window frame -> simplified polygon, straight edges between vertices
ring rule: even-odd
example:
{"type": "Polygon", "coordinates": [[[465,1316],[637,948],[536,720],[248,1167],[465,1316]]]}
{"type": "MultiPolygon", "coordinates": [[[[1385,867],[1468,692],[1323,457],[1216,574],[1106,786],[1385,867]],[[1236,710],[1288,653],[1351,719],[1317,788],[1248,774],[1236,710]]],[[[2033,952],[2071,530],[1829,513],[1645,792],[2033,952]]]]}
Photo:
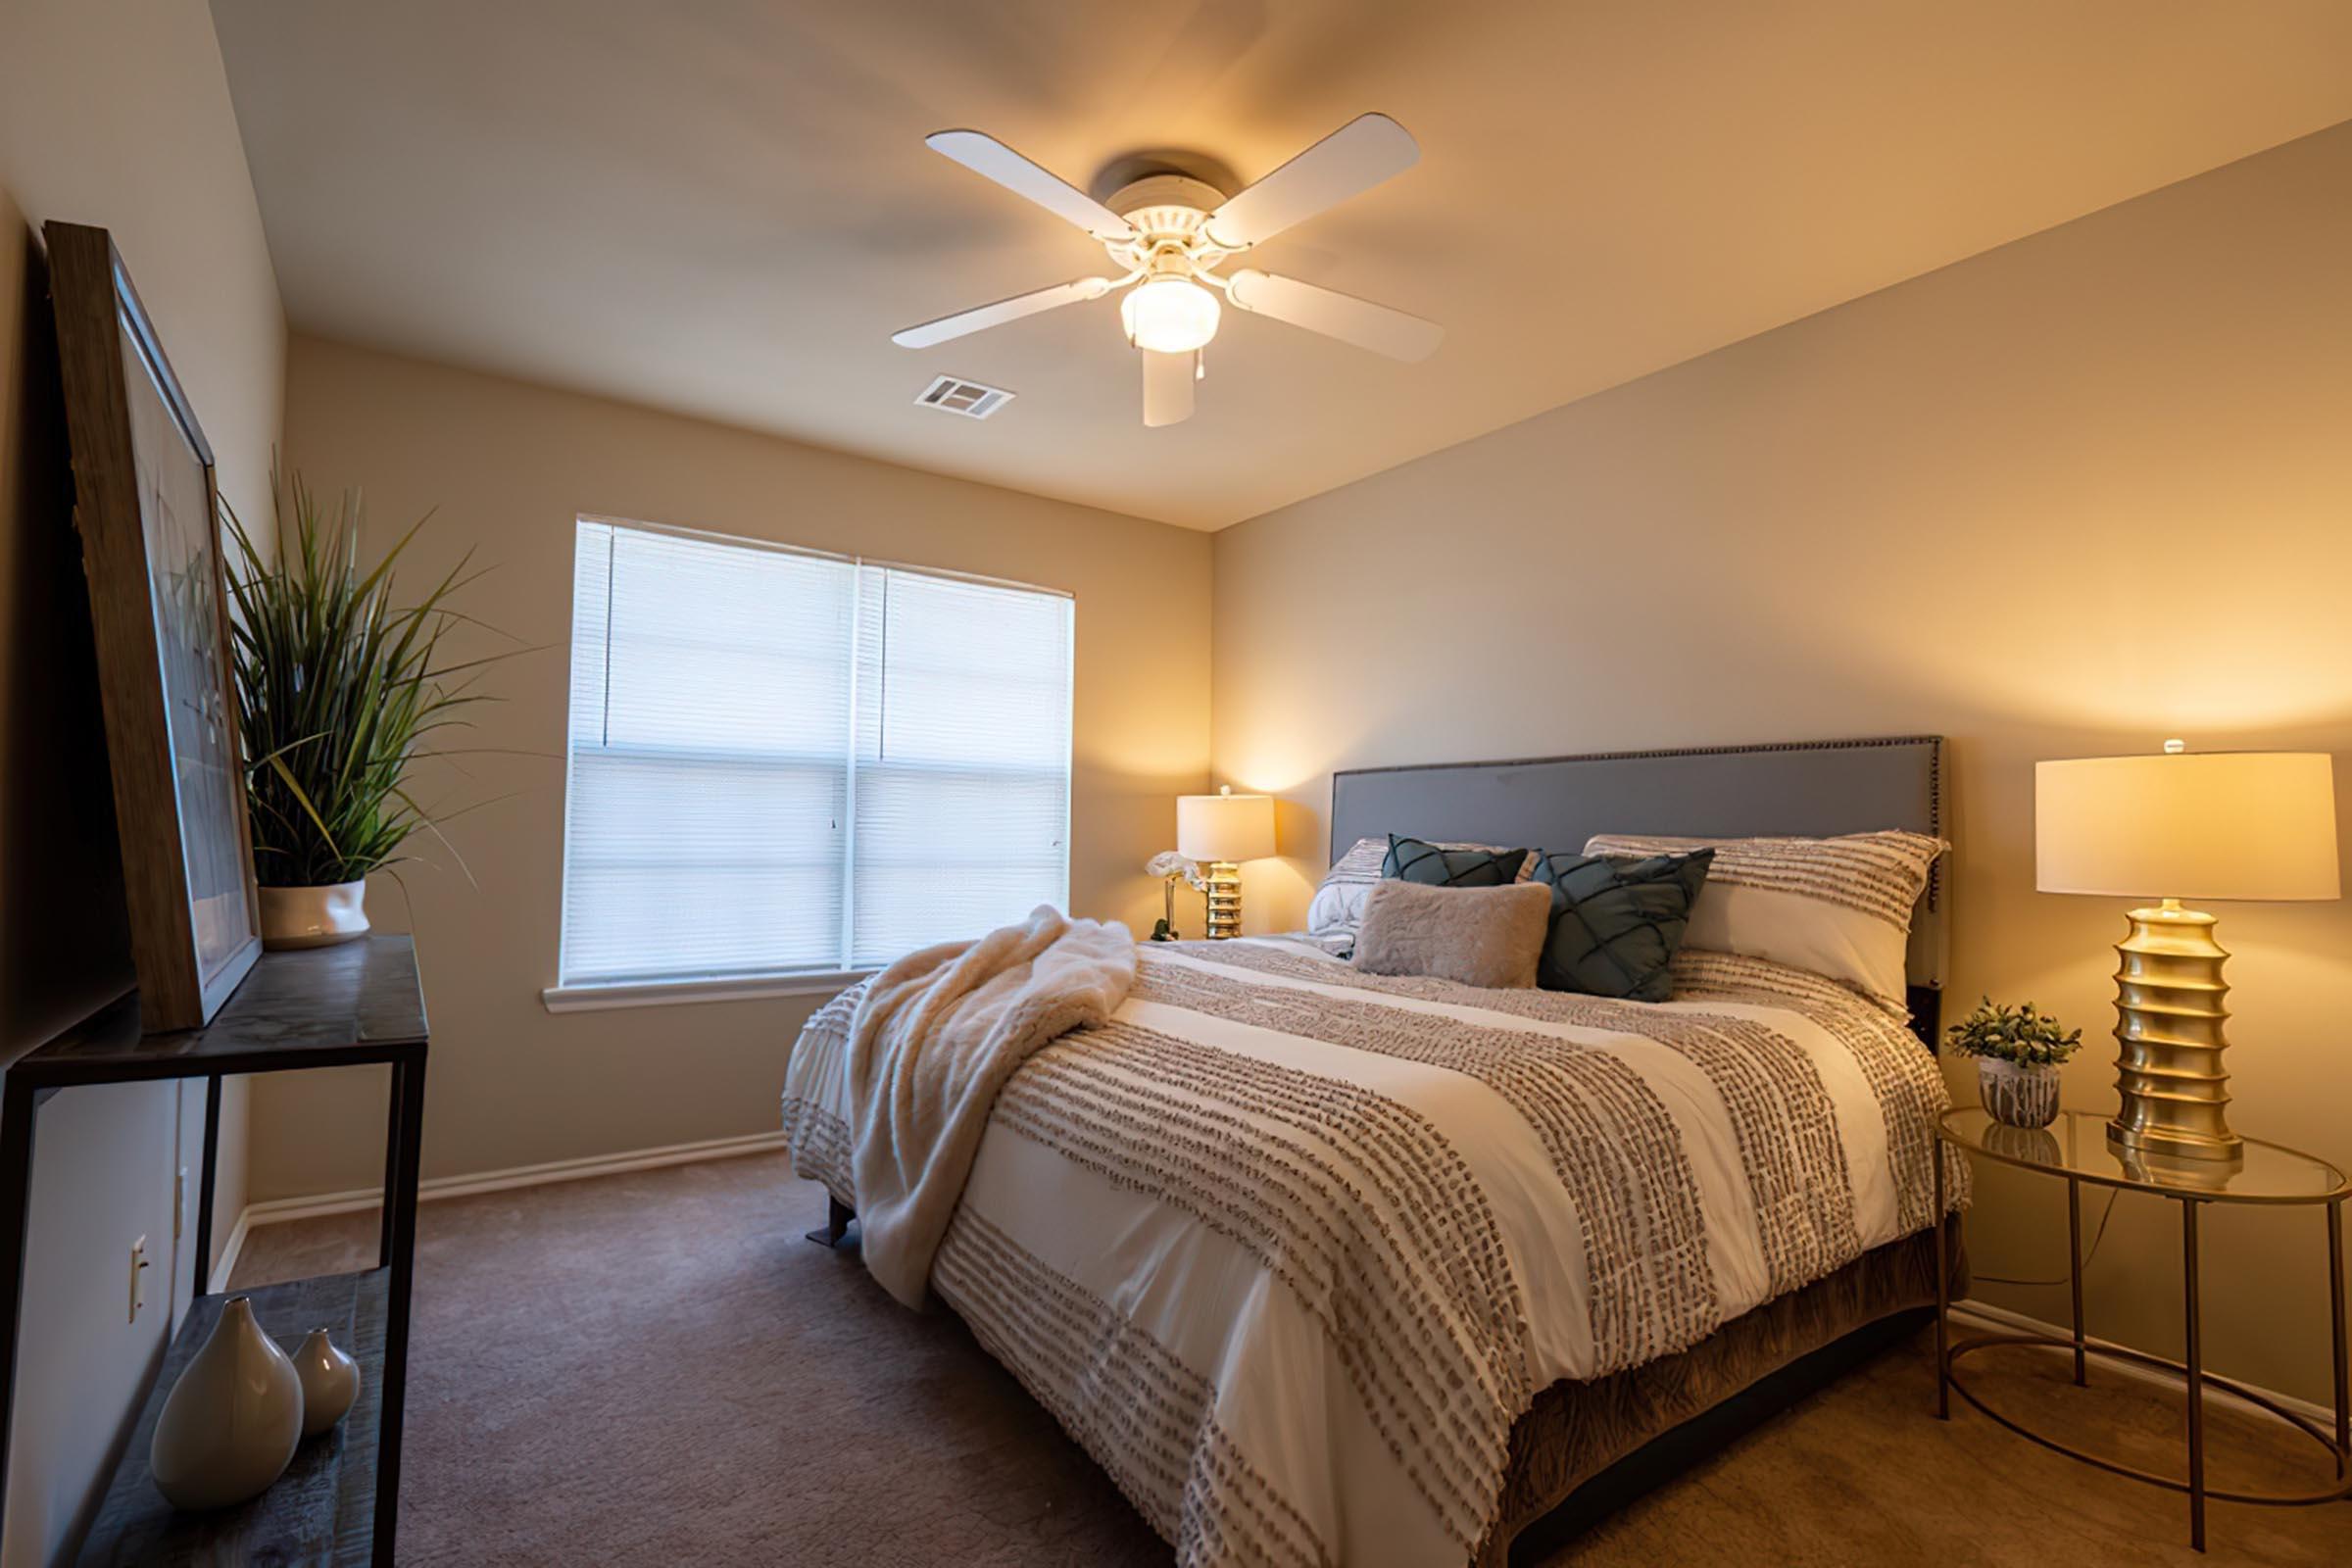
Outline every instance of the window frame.
{"type": "MultiPolygon", "coordinates": [[[[571,685],[567,656],[564,695],[564,796],[559,858],[557,982],[540,990],[541,1003],[551,1014],[655,1005],[787,998],[827,999],[878,971],[873,967],[579,982],[564,982],[574,801],[574,751],[570,729],[571,685]]],[[[597,525],[816,560],[1056,598],[1069,604],[1068,717],[1061,765],[1065,782],[1061,835],[1063,846],[1061,903],[1067,906],[1075,795],[1077,662],[1076,594],[1070,590],[1015,579],[694,527],[581,511],[573,517],[571,564],[576,577],[580,525],[597,525]]],[[[577,629],[578,605],[566,597],[566,656],[577,629]]],[[[854,874],[844,883],[845,916],[854,908],[854,874]]]]}

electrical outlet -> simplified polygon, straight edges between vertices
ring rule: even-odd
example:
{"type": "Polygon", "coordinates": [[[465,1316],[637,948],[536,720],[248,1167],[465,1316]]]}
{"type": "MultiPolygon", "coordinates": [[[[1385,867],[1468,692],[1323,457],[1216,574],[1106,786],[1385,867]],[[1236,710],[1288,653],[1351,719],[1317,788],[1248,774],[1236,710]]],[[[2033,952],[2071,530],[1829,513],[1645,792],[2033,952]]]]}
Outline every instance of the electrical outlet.
{"type": "Polygon", "coordinates": [[[146,1303],[146,1275],[151,1262],[146,1255],[147,1238],[142,1235],[131,1246],[128,1286],[128,1321],[135,1324],[139,1312],[146,1303]]]}

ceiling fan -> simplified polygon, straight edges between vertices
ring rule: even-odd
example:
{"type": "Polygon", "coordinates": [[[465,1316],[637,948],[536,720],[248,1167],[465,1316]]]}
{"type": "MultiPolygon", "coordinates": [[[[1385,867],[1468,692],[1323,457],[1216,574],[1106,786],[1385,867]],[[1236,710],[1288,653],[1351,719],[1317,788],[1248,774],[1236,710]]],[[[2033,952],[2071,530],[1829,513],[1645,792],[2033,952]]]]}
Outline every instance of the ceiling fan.
{"type": "Polygon", "coordinates": [[[1418,362],[1438,347],[1444,328],[1425,319],[1312,284],[1248,268],[1223,276],[1215,270],[1257,244],[1410,168],[1420,156],[1416,141],[1393,119],[1366,113],[1230,198],[1205,181],[1174,172],[1147,173],[1100,203],[990,136],[968,129],[943,130],[926,138],[926,145],[1085,230],[1102,244],[1119,275],[1081,277],[903,329],[892,340],[904,347],[924,348],[1059,307],[1129,290],[1119,302],[1122,327],[1143,361],[1145,425],[1171,425],[1192,416],[1196,381],[1205,372],[1201,352],[1219,328],[1222,299],[1242,311],[1273,318],[1406,362],[1418,362]]]}

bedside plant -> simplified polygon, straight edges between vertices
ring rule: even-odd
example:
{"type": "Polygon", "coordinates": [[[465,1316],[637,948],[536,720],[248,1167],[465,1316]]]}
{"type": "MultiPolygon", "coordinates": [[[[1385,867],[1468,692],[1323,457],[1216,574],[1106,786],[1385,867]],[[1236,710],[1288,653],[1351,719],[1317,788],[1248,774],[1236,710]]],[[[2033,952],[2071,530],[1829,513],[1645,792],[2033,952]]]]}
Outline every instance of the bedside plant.
{"type": "Polygon", "coordinates": [[[1984,1109],[1997,1121],[2010,1126],[2039,1128],[2051,1124],[2058,1113],[2059,1067],[2081,1048],[2081,1030],[2066,1031],[2060,1021],[2027,1002],[2016,1008],[1994,1004],[1986,997],[1972,1013],[1946,1030],[1943,1044],[1955,1053],[1979,1058],[1980,1096],[1984,1109]]]}
{"type": "Polygon", "coordinates": [[[366,935],[365,877],[399,861],[407,839],[447,819],[418,805],[407,789],[409,773],[426,735],[458,723],[452,710],[480,699],[445,678],[491,661],[436,665],[442,636],[460,616],[442,604],[464,581],[465,560],[413,607],[393,603],[393,566],[423,521],[412,526],[372,568],[362,572],[357,556],[363,509],[350,493],[331,528],[298,473],[290,478],[291,524],[273,482],[276,557],[269,565],[233,511],[222,503],[223,519],[243,558],[229,579],[232,659],[265,947],[275,949],[328,946],[366,935]]]}

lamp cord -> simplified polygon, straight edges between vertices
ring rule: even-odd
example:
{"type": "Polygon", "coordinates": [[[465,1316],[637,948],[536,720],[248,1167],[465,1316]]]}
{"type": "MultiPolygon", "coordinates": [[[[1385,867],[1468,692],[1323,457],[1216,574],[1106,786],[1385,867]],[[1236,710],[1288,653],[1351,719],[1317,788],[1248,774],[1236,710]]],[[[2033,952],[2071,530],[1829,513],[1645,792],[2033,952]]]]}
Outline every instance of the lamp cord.
{"type": "MultiPolygon", "coordinates": [[[[2110,1189],[2091,1243],[2081,1261],[2080,1268],[2086,1273],[2102,1243],[2120,1189],[2110,1189]]],[[[2045,1279],[2031,1279],[2013,1278],[1982,1273],[1971,1270],[1971,1278],[1980,1282],[2016,1286],[2055,1286],[2070,1283],[2071,1275],[2045,1279]]]]}

